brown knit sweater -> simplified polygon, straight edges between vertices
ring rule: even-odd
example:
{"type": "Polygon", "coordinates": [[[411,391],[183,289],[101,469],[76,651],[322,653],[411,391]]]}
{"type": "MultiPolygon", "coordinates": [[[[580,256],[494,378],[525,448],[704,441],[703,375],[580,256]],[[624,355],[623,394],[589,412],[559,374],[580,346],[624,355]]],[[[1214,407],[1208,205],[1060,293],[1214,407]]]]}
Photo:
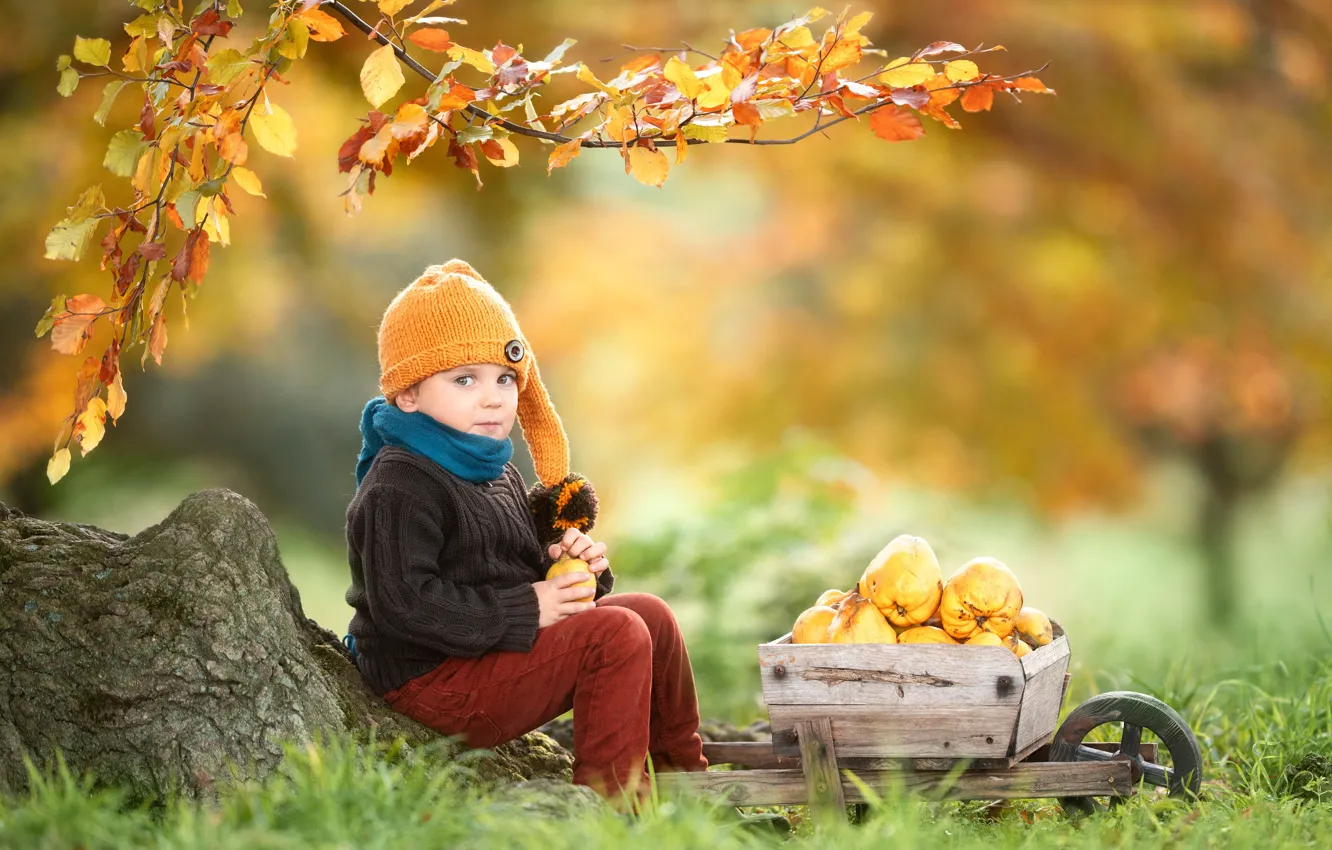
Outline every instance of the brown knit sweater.
{"type": "MultiPolygon", "coordinates": [[[[382,695],[433,669],[449,656],[474,657],[495,651],[530,651],[537,633],[539,609],[532,583],[542,580],[550,560],[540,545],[520,472],[510,463],[501,478],[478,485],[458,478],[433,461],[398,447],[381,448],[347,510],[347,540],[352,582],[345,599],[355,610],[348,632],[356,639],[358,669],[373,690],[382,695]]],[[[599,575],[597,597],[609,592],[614,580],[609,569],[599,575]]]]}

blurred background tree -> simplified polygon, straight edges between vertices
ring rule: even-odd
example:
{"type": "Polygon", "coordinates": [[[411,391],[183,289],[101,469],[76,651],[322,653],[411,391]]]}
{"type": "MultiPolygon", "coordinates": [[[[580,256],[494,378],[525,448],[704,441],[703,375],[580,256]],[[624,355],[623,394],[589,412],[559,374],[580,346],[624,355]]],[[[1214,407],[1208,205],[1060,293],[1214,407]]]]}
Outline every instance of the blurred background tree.
{"type": "MultiPolygon", "coordinates": [[[[252,152],[268,198],[238,197],[232,248],[216,251],[187,332],[178,322],[165,367],[125,376],[133,408],[103,446],[53,489],[44,479],[49,447],[73,389],[72,363],[29,334],[53,295],[103,287],[94,265],[44,261],[42,239],[82,187],[98,180],[110,125],[138,109],[127,97],[104,128],[90,120],[101,92],[87,85],[66,100],[55,93],[54,59],[76,35],[113,35],[134,11],[127,5],[75,0],[65,4],[14,4],[0,60],[0,133],[7,140],[0,213],[7,262],[0,289],[0,499],[39,514],[61,513],[132,530],[159,519],[184,489],[227,485],[253,498],[269,516],[335,552],[353,485],[357,412],[375,388],[374,326],[390,297],[429,263],[464,256],[514,302],[572,439],[575,466],[597,481],[606,505],[601,533],[628,538],[703,512],[729,494],[718,472],[767,455],[801,431],[818,435],[834,453],[889,481],[1060,521],[1142,506],[1160,469],[1189,469],[1195,549],[1206,570],[1192,585],[1216,624],[1238,605],[1232,535],[1250,495],[1327,469],[1332,300],[1328,279],[1329,116],[1326,107],[1332,8],[1293,0],[1094,3],[952,1],[938,4],[872,3],[868,36],[894,56],[939,38],[1005,44],[993,68],[1008,74],[1050,59],[1044,78],[1065,97],[965,117],[966,133],[928,124],[925,139],[893,147],[847,125],[788,149],[703,149],[659,191],[626,179],[615,154],[586,155],[551,179],[538,167],[487,170],[484,191],[438,150],[392,175],[357,218],[343,215],[335,152],[364,108],[356,76],[366,53],[351,39],[311,53],[290,79],[301,150],[294,162],[252,152]]],[[[794,10],[763,3],[538,3],[460,4],[470,43],[522,42],[538,54],[573,36],[580,59],[623,58],[622,44],[706,43],[733,28],[782,22],[794,10]]],[[[330,559],[326,583],[346,582],[330,559]]]]}

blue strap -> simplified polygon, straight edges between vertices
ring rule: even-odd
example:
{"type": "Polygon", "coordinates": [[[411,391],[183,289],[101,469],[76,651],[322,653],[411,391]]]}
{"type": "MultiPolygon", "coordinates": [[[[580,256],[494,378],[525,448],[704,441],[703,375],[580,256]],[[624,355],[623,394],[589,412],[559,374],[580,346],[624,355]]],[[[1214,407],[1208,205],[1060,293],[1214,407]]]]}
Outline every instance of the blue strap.
{"type": "Polygon", "coordinates": [[[349,634],[345,634],[342,640],[343,645],[346,647],[354,662],[358,656],[355,637],[349,634]]]}

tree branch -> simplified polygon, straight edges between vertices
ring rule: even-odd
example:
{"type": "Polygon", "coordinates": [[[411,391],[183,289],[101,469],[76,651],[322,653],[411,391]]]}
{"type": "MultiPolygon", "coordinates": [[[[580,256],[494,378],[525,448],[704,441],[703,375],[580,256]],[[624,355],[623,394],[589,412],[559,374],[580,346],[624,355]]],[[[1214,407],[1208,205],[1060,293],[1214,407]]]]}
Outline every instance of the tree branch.
{"type": "MultiPolygon", "coordinates": [[[[359,17],[340,0],[323,0],[321,5],[330,7],[355,27],[380,44],[390,46],[401,61],[423,78],[433,83],[437,76],[377,29],[359,17]]],[[[467,104],[464,110],[470,117],[480,118],[484,124],[497,125],[514,134],[541,139],[559,144],[570,143],[575,137],[538,130],[500,118],[472,104],[467,104]]],[[[779,139],[756,139],[727,138],[724,143],[760,146],[791,145],[847,120],[847,116],[841,116],[836,119],[789,138],[779,139]]],[[[621,149],[627,143],[588,138],[582,144],[582,148],[598,148],[621,149]]],[[[634,139],[651,139],[656,147],[676,147],[675,139],[657,135],[639,136],[634,139]]],[[[861,115],[892,104],[892,100],[887,99],[870,104],[853,112],[852,117],[861,115]]],[[[992,78],[986,82],[997,80],[1010,81],[1040,72],[1037,70],[1005,77],[992,78]]],[[[945,88],[967,88],[973,83],[959,83],[945,88]]]]}

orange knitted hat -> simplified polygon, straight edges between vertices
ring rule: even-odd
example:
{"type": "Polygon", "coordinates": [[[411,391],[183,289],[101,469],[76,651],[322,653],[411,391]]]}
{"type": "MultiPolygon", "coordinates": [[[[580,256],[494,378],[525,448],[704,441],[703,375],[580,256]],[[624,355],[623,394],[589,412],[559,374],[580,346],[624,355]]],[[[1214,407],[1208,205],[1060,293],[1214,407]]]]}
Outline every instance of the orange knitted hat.
{"type": "Polygon", "coordinates": [[[562,484],[569,476],[569,450],[562,424],[541,380],[534,354],[522,334],[512,310],[500,294],[465,261],[453,259],[442,265],[430,265],[414,282],[397,294],[385,311],[378,333],[378,354],[381,372],[380,390],[390,404],[399,393],[435,373],[474,363],[494,363],[513,368],[517,372],[519,392],[517,414],[540,481],[547,489],[562,484]]]}

